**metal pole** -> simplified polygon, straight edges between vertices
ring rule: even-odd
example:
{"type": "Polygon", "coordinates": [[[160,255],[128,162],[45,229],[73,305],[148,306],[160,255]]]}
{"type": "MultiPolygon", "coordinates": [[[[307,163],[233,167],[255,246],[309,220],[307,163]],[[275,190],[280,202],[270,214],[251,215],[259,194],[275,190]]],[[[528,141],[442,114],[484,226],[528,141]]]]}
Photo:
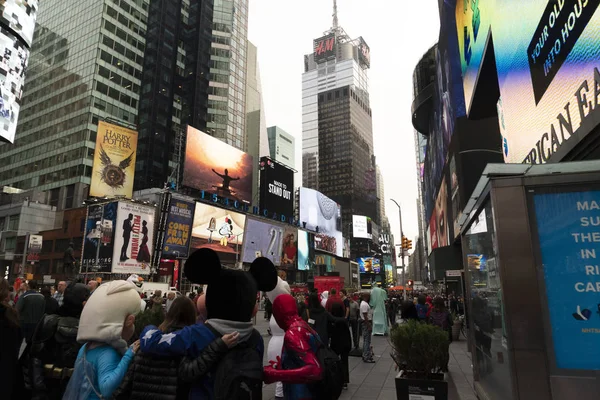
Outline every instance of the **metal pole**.
{"type": "MultiPolygon", "coordinates": [[[[404,253],[404,249],[401,244],[401,261],[402,271],[403,291],[403,295],[405,301],[407,299],[405,269],[404,253]]],[[[400,204],[393,199],[389,199],[392,201],[397,205],[399,212],[399,220],[401,237],[400,239],[402,245],[402,241],[404,237],[403,230],[402,219],[402,215],[401,208],[400,204]]]]}

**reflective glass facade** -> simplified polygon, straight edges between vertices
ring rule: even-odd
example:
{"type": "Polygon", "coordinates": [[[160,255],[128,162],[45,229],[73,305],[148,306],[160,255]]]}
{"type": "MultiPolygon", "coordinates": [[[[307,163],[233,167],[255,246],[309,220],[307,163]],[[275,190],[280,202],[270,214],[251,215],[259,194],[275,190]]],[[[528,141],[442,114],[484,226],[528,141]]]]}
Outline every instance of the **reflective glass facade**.
{"type": "Polygon", "coordinates": [[[19,123],[14,145],[0,143],[0,186],[7,185],[23,189],[34,188],[51,191],[51,204],[63,208],[81,204],[90,181],[98,120],[109,119],[119,124],[132,125],[136,123],[147,20],[148,0],[83,0],[75,2],[60,0],[46,0],[40,6],[27,75],[19,123]]]}

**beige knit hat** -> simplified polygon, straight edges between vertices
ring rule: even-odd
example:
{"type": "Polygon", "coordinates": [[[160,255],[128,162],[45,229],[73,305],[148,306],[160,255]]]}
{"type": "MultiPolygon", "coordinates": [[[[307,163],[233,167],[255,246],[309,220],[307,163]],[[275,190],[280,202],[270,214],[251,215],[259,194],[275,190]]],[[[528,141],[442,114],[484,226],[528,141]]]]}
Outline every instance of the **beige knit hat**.
{"type": "Polygon", "coordinates": [[[129,315],[137,315],[140,311],[140,297],[133,283],[122,280],[118,280],[103,284],[96,289],[89,299],[84,307],[80,320],[77,339],[79,343],[94,342],[99,342],[107,344],[122,352],[126,350],[127,344],[121,337],[125,318],[129,315]]]}

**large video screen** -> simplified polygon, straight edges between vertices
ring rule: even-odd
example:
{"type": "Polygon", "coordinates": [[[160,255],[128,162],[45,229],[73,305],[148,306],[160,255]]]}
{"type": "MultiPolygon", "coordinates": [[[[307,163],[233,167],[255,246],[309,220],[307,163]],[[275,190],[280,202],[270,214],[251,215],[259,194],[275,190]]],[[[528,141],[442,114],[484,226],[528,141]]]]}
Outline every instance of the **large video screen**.
{"type": "Polygon", "coordinates": [[[280,224],[270,223],[252,218],[248,218],[245,227],[245,239],[243,249],[243,262],[248,263],[252,263],[257,257],[265,257],[271,260],[275,266],[280,266],[283,249],[285,231],[285,227],[280,224]]]}
{"type": "Polygon", "coordinates": [[[314,245],[314,241],[313,234],[302,230],[298,230],[298,270],[305,271],[310,270],[314,263],[315,259],[314,245]]]}
{"type": "Polygon", "coordinates": [[[4,24],[8,27],[22,40],[29,46],[31,46],[35,25],[38,7],[38,0],[5,0],[0,3],[0,22],[4,24]]]}
{"type": "Polygon", "coordinates": [[[352,223],[353,229],[353,237],[355,238],[372,239],[372,232],[371,219],[365,216],[353,215],[353,219],[352,223]]]}
{"type": "Polygon", "coordinates": [[[341,258],[343,255],[343,236],[341,230],[342,226],[341,215],[341,207],[337,203],[321,193],[312,189],[304,188],[300,188],[300,211],[299,216],[301,226],[306,229],[328,237],[333,239],[328,241],[330,249],[334,245],[331,241],[335,241],[335,254],[341,258]]]}
{"type": "Polygon", "coordinates": [[[193,222],[191,246],[192,249],[209,248],[219,253],[223,260],[227,255],[229,260],[237,260],[242,251],[244,239],[244,233],[246,220],[246,216],[227,209],[215,207],[204,203],[196,203],[193,222]]]}
{"type": "Polygon", "coordinates": [[[275,162],[269,158],[263,157],[260,161],[260,183],[259,202],[261,210],[268,210],[270,215],[276,214],[285,216],[288,218],[294,215],[294,171],[286,167],[282,164],[275,162]]]}
{"type": "Polygon", "coordinates": [[[374,273],[379,274],[381,271],[381,264],[379,259],[372,257],[362,257],[357,259],[359,267],[359,272],[362,274],[367,274],[374,273]]]}
{"type": "Polygon", "coordinates": [[[25,46],[13,35],[4,28],[0,28],[0,135],[0,139],[13,144],[17,125],[26,69],[29,56],[29,52],[25,46]]]}
{"type": "Polygon", "coordinates": [[[457,32],[462,45],[461,59],[466,68],[463,72],[466,99],[469,100],[468,89],[472,86],[475,67],[480,56],[479,42],[484,41],[491,30],[499,82],[501,100],[498,105],[505,162],[544,164],[556,152],[563,153],[596,127],[600,110],[595,89],[600,83],[599,63],[600,57],[600,21],[599,2],[571,0],[560,1],[534,0],[524,1],[516,0],[475,2],[459,0],[457,5],[457,32]],[[473,41],[475,32],[470,33],[475,25],[477,29],[477,46],[473,41]],[[458,17],[466,9],[461,22],[458,17]],[[520,29],[514,29],[517,22],[520,29]],[[470,54],[471,62],[467,62],[470,54]]]}
{"type": "Polygon", "coordinates": [[[188,127],[185,161],[183,175],[183,184],[192,188],[238,201],[252,203],[253,157],[209,135],[191,127],[188,127]]]}

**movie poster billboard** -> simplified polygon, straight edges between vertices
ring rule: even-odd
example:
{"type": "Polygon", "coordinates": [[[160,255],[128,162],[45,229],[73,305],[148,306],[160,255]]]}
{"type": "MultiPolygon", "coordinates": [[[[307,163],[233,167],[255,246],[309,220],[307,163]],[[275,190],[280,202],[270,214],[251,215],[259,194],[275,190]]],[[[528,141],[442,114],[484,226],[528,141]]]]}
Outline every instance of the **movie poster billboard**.
{"type": "Polygon", "coordinates": [[[90,189],[90,197],[113,197],[118,196],[128,198],[132,198],[134,179],[137,145],[137,132],[123,127],[99,120],[90,189]]]}
{"type": "Polygon", "coordinates": [[[245,227],[245,234],[246,240],[244,241],[243,260],[244,263],[252,263],[257,257],[265,257],[271,260],[275,266],[280,266],[281,262],[281,258],[283,251],[283,244],[285,231],[285,227],[279,224],[271,223],[252,218],[248,218],[245,227]]]}
{"type": "Polygon", "coordinates": [[[14,142],[25,78],[25,71],[28,63],[29,55],[29,50],[11,33],[0,26],[0,133],[0,140],[12,143],[14,142]]]}
{"type": "Polygon", "coordinates": [[[270,216],[275,214],[289,218],[294,215],[294,171],[281,164],[274,161],[267,157],[263,157],[260,161],[260,180],[259,205],[262,210],[268,210],[270,216]]]}
{"type": "Polygon", "coordinates": [[[112,202],[101,205],[93,205],[88,207],[81,261],[81,272],[95,272],[110,273],[112,268],[114,241],[114,227],[116,223],[117,210],[118,202],[112,202]],[[98,242],[100,242],[100,251],[97,253],[98,242]],[[98,262],[96,265],[96,256],[98,253],[98,262]]]}
{"type": "Polygon", "coordinates": [[[300,188],[300,209],[299,216],[302,227],[308,230],[316,232],[322,238],[320,246],[325,250],[333,253],[340,257],[343,257],[343,236],[341,230],[342,225],[341,216],[341,207],[337,203],[321,193],[312,189],[304,188],[300,188]]]}
{"type": "Polygon", "coordinates": [[[280,266],[284,269],[297,269],[298,251],[298,231],[296,228],[289,226],[285,226],[283,238],[282,254],[281,258],[281,262],[280,266]]]}
{"type": "Polygon", "coordinates": [[[175,256],[181,258],[188,258],[189,250],[195,205],[193,202],[186,201],[175,198],[172,198],[167,219],[166,229],[163,248],[163,256],[175,256]]]}
{"type": "Polygon", "coordinates": [[[150,266],[152,257],[154,232],[155,208],[150,206],[129,202],[119,202],[115,230],[112,273],[117,273],[146,275],[150,274],[150,266]]]}
{"type": "Polygon", "coordinates": [[[27,262],[38,262],[40,258],[40,253],[42,248],[43,236],[41,235],[29,235],[29,239],[27,249],[27,262]]]}
{"type": "Polygon", "coordinates": [[[253,157],[203,132],[188,126],[186,152],[183,173],[183,185],[208,193],[243,202],[252,203],[253,157]]]}
{"type": "Polygon", "coordinates": [[[32,43],[33,36],[38,8],[38,0],[5,0],[0,3],[0,22],[11,29],[14,33],[30,47],[32,43]]]}
{"type": "Polygon", "coordinates": [[[244,242],[244,233],[246,221],[246,216],[228,209],[220,208],[203,203],[196,203],[193,224],[191,245],[192,249],[209,248],[220,254],[222,262],[228,261],[230,264],[240,261],[242,251],[244,242]]]}

